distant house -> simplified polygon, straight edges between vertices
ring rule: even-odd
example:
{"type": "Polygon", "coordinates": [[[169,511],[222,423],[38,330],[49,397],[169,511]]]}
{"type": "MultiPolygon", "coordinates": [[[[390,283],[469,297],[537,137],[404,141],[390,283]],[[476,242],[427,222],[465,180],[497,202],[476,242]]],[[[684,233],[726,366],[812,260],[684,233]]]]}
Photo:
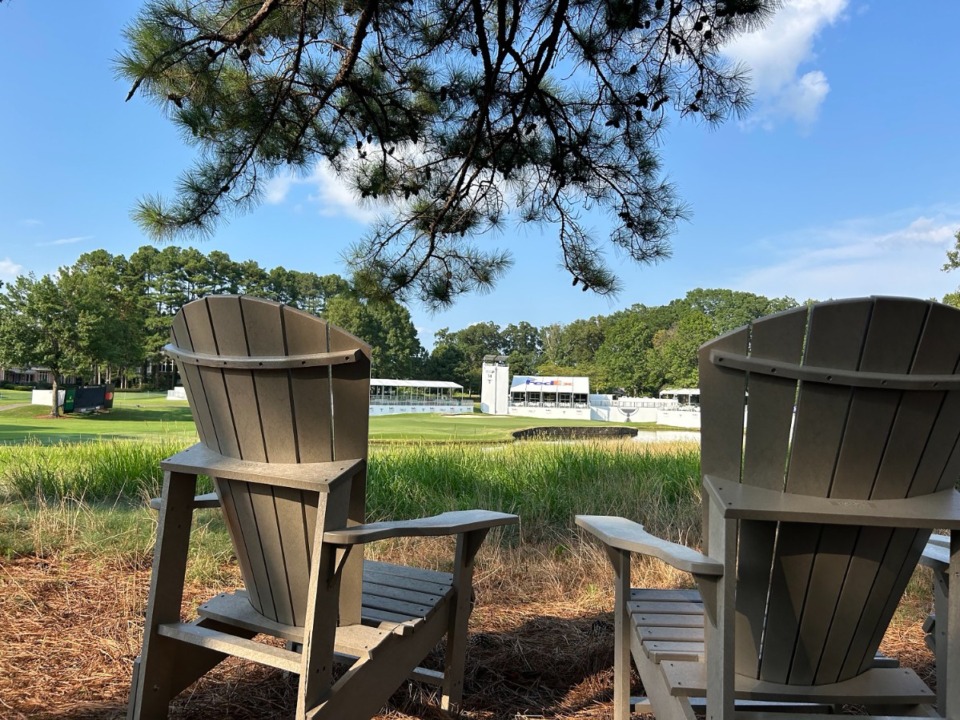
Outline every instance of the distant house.
{"type": "Polygon", "coordinates": [[[0,367],[0,382],[6,382],[21,385],[29,385],[47,383],[51,383],[52,379],[50,370],[45,368],[4,368],[0,367]]]}

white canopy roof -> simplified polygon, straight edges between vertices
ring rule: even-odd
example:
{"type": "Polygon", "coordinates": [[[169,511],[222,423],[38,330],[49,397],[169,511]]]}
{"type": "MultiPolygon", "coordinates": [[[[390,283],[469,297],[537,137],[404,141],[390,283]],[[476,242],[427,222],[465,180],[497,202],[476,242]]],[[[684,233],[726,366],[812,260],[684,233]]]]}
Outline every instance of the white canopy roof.
{"type": "Polygon", "coordinates": [[[510,393],[519,392],[567,393],[582,394],[589,394],[589,377],[529,376],[517,375],[512,378],[510,393]]]}
{"type": "Polygon", "coordinates": [[[450,381],[414,380],[380,379],[371,379],[371,385],[376,386],[425,388],[436,388],[463,389],[463,385],[450,381]]]}
{"type": "Polygon", "coordinates": [[[669,395],[700,395],[700,388],[677,388],[675,389],[665,389],[660,391],[660,396],[669,395]]]}

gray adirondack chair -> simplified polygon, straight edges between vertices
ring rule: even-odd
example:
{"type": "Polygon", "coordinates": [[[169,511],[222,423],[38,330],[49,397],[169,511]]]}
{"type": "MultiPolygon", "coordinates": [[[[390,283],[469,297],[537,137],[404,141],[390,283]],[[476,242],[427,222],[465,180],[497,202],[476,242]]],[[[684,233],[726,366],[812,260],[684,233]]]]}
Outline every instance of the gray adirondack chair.
{"type": "MultiPolygon", "coordinates": [[[[648,698],[640,709],[652,709],[658,718],[694,718],[694,706],[705,701],[708,718],[773,717],[780,703],[861,704],[884,715],[934,714],[935,695],[914,672],[877,659],[876,651],[933,528],[960,528],[960,497],[954,488],[960,471],[960,311],[936,303],[894,298],[871,298],[821,303],[764,318],[704,345],[700,351],[704,553],[652,537],[638,524],[617,517],[579,516],[576,523],[604,541],[616,575],[615,718],[628,718],[634,699],[630,697],[630,659],[632,654],[648,698]],[[670,591],[630,588],[630,553],[656,557],[694,576],[698,590],[670,591]],[[768,704],[751,716],[744,708],[750,702],[768,704]]],[[[946,717],[960,717],[960,684],[944,675],[940,711],[946,717]]],[[[952,534],[949,551],[951,573],[960,567],[960,534],[952,534]]],[[[951,668],[957,666],[960,644],[955,636],[945,642],[951,668]]],[[[960,610],[956,593],[946,611],[953,620],[960,610]]]]}
{"type": "Polygon", "coordinates": [[[364,524],[370,365],[370,348],[358,339],[316,317],[278,303],[238,296],[212,296],[186,305],[174,320],[168,353],[177,360],[201,442],[162,462],[165,475],[142,651],[135,664],[128,717],[166,717],[171,699],[229,654],[299,674],[297,718],[370,718],[407,677],[442,686],[442,707],[457,711],[462,692],[467,624],[471,608],[473,558],[490,528],[517,522],[516,515],[481,511],[452,512],[419,520],[364,524]],[[194,508],[221,506],[243,576],[245,590],[218,596],[199,606],[197,620],[181,622],[184,573],[194,508]],[[456,535],[452,573],[363,560],[363,545],[374,540],[415,535],[456,535]],[[443,672],[420,668],[421,661],[447,635],[443,672]],[[213,477],[216,495],[195,497],[198,473],[213,477]],[[254,639],[259,635],[285,640],[286,649],[254,639]],[[334,665],[340,661],[350,667],[334,682],[334,665]]]}

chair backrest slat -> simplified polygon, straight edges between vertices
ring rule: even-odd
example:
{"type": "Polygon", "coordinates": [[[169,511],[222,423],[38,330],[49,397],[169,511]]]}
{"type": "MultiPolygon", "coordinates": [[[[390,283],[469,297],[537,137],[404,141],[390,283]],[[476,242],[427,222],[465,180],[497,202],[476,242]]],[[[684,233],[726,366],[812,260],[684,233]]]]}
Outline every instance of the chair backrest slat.
{"type": "MultiPolygon", "coordinates": [[[[820,496],[826,496],[829,491],[837,456],[844,433],[850,401],[850,390],[844,387],[802,383],[799,387],[793,446],[790,457],[786,487],[787,492],[820,496]]],[[[804,362],[812,365],[855,370],[859,362],[863,333],[869,318],[872,305],[869,300],[842,303],[825,303],[814,307],[810,314],[804,362]]]]}
{"type": "MultiPolygon", "coordinates": [[[[839,677],[853,677],[869,667],[875,654],[884,631],[889,623],[909,580],[909,572],[904,578],[904,569],[909,567],[912,572],[930,535],[929,531],[902,529],[885,531],[874,528],[866,528],[861,531],[846,580],[847,587],[856,587],[857,583],[869,582],[869,592],[852,636],[847,645],[839,677]],[[865,557],[877,546],[886,548],[879,563],[865,557]],[[880,636],[875,635],[879,628],[880,636]]],[[[832,672],[821,668],[819,675],[823,682],[832,682],[832,672]]],[[[843,641],[849,633],[839,627],[828,639],[828,644],[837,633],[843,641]]],[[[824,650],[824,657],[828,658],[829,645],[824,650]]],[[[834,646],[847,643],[833,643],[834,646]]]]}
{"type": "Polygon", "coordinates": [[[743,373],[712,364],[709,360],[709,348],[744,354],[748,352],[749,332],[746,327],[724,335],[702,347],[699,356],[701,398],[705,395],[713,399],[707,408],[702,408],[701,439],[701,463],[705,474],[710,467],[710,473],[733,481],[739,481],[741,473],[742,449],[744,422],[744,401],[746,390],[746,377],[743,373]]]}
{"type": "MultiPolygon", "coordinates": [[[[220,447],[209,406],[204,392],[199,367],[191,365],[180,365],[179,369],[200,440],[208,447],[220,451],[220,447]]],[[[180,312],[174,316],[171,329],[171,341],[180,347],[193,350],[193,343],[188,330],[184,313],[180,312]]]]}
{"type": "MultiPolygon", "coordinates": [[[[332,395],[334,407],[339,410],[334,419],[334,451],[335,459],[365,456],[369,427],[369,408],[370,404],[369,383],[369,365],[355,364],[332,365],[331,372],[333,380],[332,395]]],[[[349,349],[352,338],[337,328],[330,327],[330,351],[349,349]]]]}
{"type": "MultiPolygon", "coordinates": [[[[264,445],[266,462],[297,463],[297,444],[295,440],[289,372],[264,372],[253,374],[258,405],[258,413],[264,445]]],[[[246,328],[246,349],[250,356],[283,356],[287,354],[282,321],[282,306],[243,297],[243,317],[246,328]]]]}
{"type": "MultiPolygon", "coordinates": [[[[212,427],[220,453],[232,457],[242,457],[225,379],[221,369],[201,366],[199,372],[200,387],[192,391],[204,398],[212,420],[212,427]]],[[[193,350],[200,352],[218,353],[216,339],[206,302],[202,300],[187,305],[180,311],[183,315],[193,350]]]]}
{"type": "MultiPolygon", "coordinates": [[[[796,383],[790,379],[767,375],[751,375],[747,389],[750,401],[743,455],[743,479],[768,489],[783,490],[792,423],[792,409],[796,401],[796,383]],[[751,416],[759,421],[751,423],[751,416]]],[[[743,522],[740,528],[740,540],[743,547],[739,561],[741,570],[738,580],[738,621],[741,625],[736,649],[738,665],[757,668],[761,647],[766,590],[770,584],[770,571],[776,535],[776,524],[767,522],[743,522]]],[[[767,359],[799,363],[802,357],[806,312],[794,312],[784,316],[776,315],[757,322],[751,327],[750,344],[751,353],[767,359]]]]}
{"type": "MultiPolygon", "coordinates": [[[[219,445],[216,432],[213,428],[213,419],[210,415],[210,409],[207,405],[206,398],[199,393],[194,393],[194,388],[200,388],[202,384],[200,380],[200,367],[191,366],[180,366],[180,374],[183,379],[183,384],[200,440],[208,447],[214,448],[219,452],[219,445]]],[[[177,313],[173,318],[170,331],[170,339],[180,347],[192,350],[193,346],[183,313],[177,313]]]]}
{"type": "MultiPolygon", "coordinates": [[[[843,676],[859,673],[867,668],[907,584],[930,533],[906,529],[890,531],[864,529],[860,532],[854,558],[851,562],[846,581],[850,588],[869,582],[872,591],[863,604],[859,620],[852,622],[854,607],[846,608],[853,630],[839,674],[843,676]],[[879,559],[863,557],[875,547],[886,548],[879,559]]],[[[908,366],[911,373],[950,374],[956,372],[960,349],[957,337],[957,313],[942,306],[888,301],[878,302],[871,330],[880,324],[883,332],[901,335],[901,343],[885,342],[872,332],[864,351],[864,366],[873,363],[884,369],[908,366]],[[910,347],[911,337],[916,337],[915,347],[910,347]],[[896,347],[900,354],[891,353],[896,347]]],[[[943,433],[934,433],[946,400],[958,393],[928,392],[903,393],[892,419],[881,460],[870,485],[869,498],[895,499],[933,491],[937,485],[926,482],[917,483],[917,475],[926,453],[938,458],[942,468],[945,448],[956,446],[956,424],[952,429],[953,440],[945,440],[943,433]]],[[[838,658],[830,655],[819,676],[828,682],[838,658]]],[[[849,590],[842,598],[837,612],[843,612],[843,600],[853,605],[862,601],[855,590],[849,590]]],[[[843,645],[848,631],[835,633],[841,637],[834,645],[843,645]]]]}
{"type": "Polygon", "coordinates": [[[300,627],[304,622],[305,618],[302,614],[305,608],[297,599],[307,597],[310,562],[313,535],[310,529],[315,528],[318,494],[290,488],[274,486],[273,491],[277,524],[280,529],[286,584],[290,601],[292,624],[300,627]]]}
{"type": "Polygon", "coordinates": [[[253,524],[249,527],[255,531],[273,604],[273,612],[268,616],[282,618],[287,624],[296,625],[297,615],[304,610],[304,605],[296,602],[290,591],[289,577],[298,571],[306,575],[309,571],[309,566],[292,567],[291,559],[285,557],[286,544],[284,538],[287,529],[281,524],[278,509],[278,504],[282,506],[284,501],[277,502],[272,486],[254,483],[246,483],[248,488],[251,508],[253,516],[253,524]]]}
{"type": "MultiPolygon", "coordinates": [[[[222,368],[221,372],[236,436],[239,455],[242,459],[257,462],[265,462],[267,458],[258,404],[254,373],[244,369],[222,368]]],[[[206,303],[217,354],[242,356],[250,354],[247,345],[247,332],[240,298],[232,298],[225,302],[206,303]]]]}
{"type": "Polygon", "coordinates": [[[223,480],[216,478],[217,490],[224,508],[224,518],[239,556],[242,552],[241,570],[251,603],[256,610],[268,617],[275,619],[279,617],[274,599],[264,551],[261,545],[260,534],[250,483],[223,480]]]}
{"type": "MultiPolygon", "coordinates": [[[[824,528],[819,532],[830,541],[816,556],[810,583],[822,581],[830,591],[817,587],[816,602],[803,607],[803,619],[795,657],[799,657],[803,648],[812,648],[820,652],[803,651],[803,660],[791,677],[796,681],[831,682],[858,674],[863,657],[876,651],[870,644],[877,624],[885,626],[890,619],[881,617],[892,595],[898,595],[896,582],[918,534],[912,530],[891,531],[884,529],[824,528]],[[842,577],[837,568],[837,550],[850,555],[842,577]]],[[[833,497],[866,499],[872,497],[894,435],[905,392],[864,388],[852,389],[847,421],[829,494],[833,497]]],[[[929,308],[928,303],[882,298],[875,301],[865,333],[858,369],[870,372],[909,373],[929,308]]],[[[890,497],[906,498],[913,471],[892,478],[890,497]]]]}
{"type": "MultiPolygon", "coordinates": [[[[952,376],[960,363],[960,311],[924,301],[893,298],[872,298],[818,304],[771,316],[705,345],[701,350],[702,464],[703,473],[787,492],[825,497],[898,499],[951,487],[960,472],[960,389],[929,389],[930,382],[906,389],[844,386],[842,374],[826,382],[782,377],[754,361],[738,371],[706,362],[712,351],[739,352],[744,356],[844,371],[952,376]],[[745,400],[747,410],[742,442],[737,416],[745,400]]],[[[736,670],[767,681],[798,684],[829,683],[851,678],[868,667],[929,534],[924,531],[790,523],[742,522],[738,545],[736,670]]]]}
{"type": "MultiPolygon", "coordinates": [[[[758,374],[749,376],[747,391],[749,395],[749,413],[746,419],[748,430],[745,436],[742,481],[782,492],[785,483],[786,459],[789,455],[790,437],[792,425],[792,410],[796,402],[797,383],[787,378],[758,374]],[[751,415],[759,422],[750,423],[751,415]]],[[[753,323],[750,339],[751,353],[764,358],[799,363],[802,357],[805,326],[807,321],[806,311],[771,316],[753,323]]]]}
{"type": "MultiPolygon", "coordinates": [[[[960,474],[960,454],[956,428],[960,426],[960,393],[950,392],[942,395],[935,393],[916,394],[910,398],[909,411],[916,412],[916,403],[939,403],[939,407],[932,414],[934,422],[922,447],[922,455],[914,471],[914,478],[909,491],[910,496],[925,494],[951,488],[960,474]]],[[[931,307],[914,363],[914,372],[932,374],[935,370],[957,374],[960,370],[960,315],[952,308],[936,304],[931,307]]],[[[885,494],[887,481],[884,477],[878,483],[878,492],[885,494]]]]}
{"type": "MultiPolygon", "coordinates": [[[[331,405],[330,376],[328,367],[307,368],[290,377],[290,390],[293,404],[299,462],[327,462],[335,459],[332,446],[333,426],[333,411],[331,405]]],[[[328,328],[326,323],[298,313],[283,313],[288,354],[303,354],[329,351],[328,328]]]]}

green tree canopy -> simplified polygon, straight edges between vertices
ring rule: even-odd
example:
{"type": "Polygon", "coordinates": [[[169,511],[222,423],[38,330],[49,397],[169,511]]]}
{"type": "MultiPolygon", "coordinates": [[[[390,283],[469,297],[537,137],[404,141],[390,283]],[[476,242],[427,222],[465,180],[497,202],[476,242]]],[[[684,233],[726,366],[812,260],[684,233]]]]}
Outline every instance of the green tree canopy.
{"type": "MultiPolygon", "coordinates": [[[[947,252],[947,262],[943,265],[942,270],[946,272],[952,271],[960,267],[960,230],[955,235],[955,247],[947,252]]],[[[960,290],[946,294],[942,301],[946,304],[956,307],[960,307],[960,290]]]]}
{"type": "Polygon", "coordinates": [[[541,360],[542,350],[542,341],[539,329],[524,320],[517,323],[507,325],[501,333],[501,350],[507,357],[513,374],[532,375],[536,374],[536,369],[541,360]]]}
{"type": "Polygon", "coordinates": [[[599,391],[606,392],[622,389],[633,395],[648,395],[657,392],[665,381],[658,363],[651,358],[656,334],[671,327],[681,316],[679,308],[672,302],[670,305],[651,307],[637,305],[609,316],[604,323],[604,340],[595,353],[593,381],[599,391]]]}
{"type": "Polygon", "coordinates": [[[713,335],[708,336],[704,341],[733,329],[744,325],[759,317],[797,307],[797,301],[792,297],[769,298],[751,293],[726,289],[706,289],[698,288],[688,292],[680,302],[694,311],[701,313],[711,319],[713,335]]]}
{"type": "Polygon", "coordinates": [[[48,276],[37,278],[31,274],[17,277],[13,283],[8,283],[0,297],[0,365],[20,367],[40,367],[48,369],[52,377],[52,397],[51,416],[58,417],[58,381],[63,374],[77,371],[85,365],[85,358],[81,350],[81,317],[82,306],[55,278],[48,276]]]}
{"type": "Polygon", "coordinates": [[[372,347],[372,375],[382,378],[412,379],[419,377],[426,359],[426,353],[419,341],[408,310],[394,301],[362,301],[352,294],[340,294],[330,299],[323,314],[328,320],[365,341],[372,347]]]}
{"type": "Polygon", "coordinates": [[[473,324],[458,331],[452,332],[447,328],[443,328],[435,333],[435,346],[431,354],[430,373],[432,378],[455,381],[469,389],[477,390],[481,386],[482,363],[485,355],[504,355],[504,340],[498,324],[491,322],[482,322],[473,324]]]}
{"type": "Polygon", "coordinates": [[[719,49],[740,32],[758,26],[773,10],[777,0],[312,0],[150,0],[126,32],[128,47],[118,60],[118,72],[132,83],[130,97],[139,91],[160,104],[200,152],[200,161],[181,178],[175,200],[143,199],[136,216],[153,237],[168,238],[183,232],[207,232],[225,212],[248,209],[259,198],[265,181],[284,168],[307,170],[323,158],[364,197],[386,201],[389,211],[350,252],[364,294],[414,296],[432,306],[450,304],[460,293],[491,287],[511,263],[508,251],[480,247],[472,240],[512,219],[555,227],[565,267],[575,282],[602,294],[616,291],[619,283],[603,257],[611,245],[640,264],[667,256],[669,234],[685,209],[663,175],[657,148],[663,127],[671,113],[715,124],[746,108],[748,97],[743,70],[726,62],[719,49]],[[589,206],[608,212],[614,227],[605,242],[591,236],[580,215],[589,206]]]}
{"type": "Polygon", "coordinates": [[[592,362],[598,349],[604,341],[604,317],[596,316],[589,319],[577,319],[565,325],[555,324],[542,329],[543,355],[542,362],[563,367],[585,366],[592,362]]]}
{"type": "Polygon", "coordinates": [[[61,268],[56,282],[64,295],[72,299],[77,306],[78,353],[85,367],[95,374],[94,381],[102,380],[100,370],[105,370],[106,380],[112,380],[111,368],[137,367],[142,360],[146,331],[147,309],[140,296],[125,284],[125,277],[128,264],[124,256],[113,256],[102,250],[82,255],[70,268],[61,268]]]}

